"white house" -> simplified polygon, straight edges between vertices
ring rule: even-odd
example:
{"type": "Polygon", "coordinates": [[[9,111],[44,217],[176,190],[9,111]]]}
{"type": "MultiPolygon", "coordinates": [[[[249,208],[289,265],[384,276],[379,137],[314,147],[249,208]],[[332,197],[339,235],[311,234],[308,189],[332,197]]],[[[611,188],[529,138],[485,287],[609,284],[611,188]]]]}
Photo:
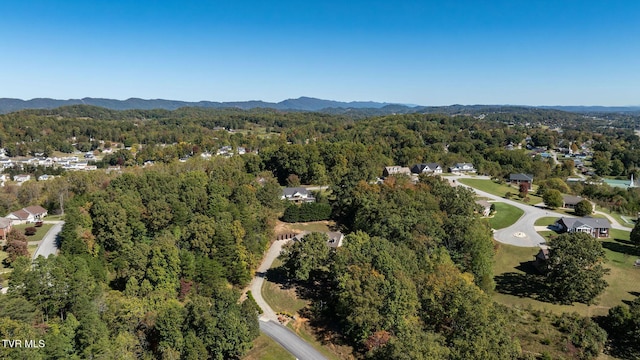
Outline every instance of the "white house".
{"type": "Polygon", "coordinates": [[[468,163],[456,163],[454,166],[450,167],[450,172],[453,173],[459,173],[476,172],[476,170],[473,165],[474,164],[468,163]]]}
{"type": "Polygon", "coordinates": [[[28,181],[31,179],[31,175],[25,174],[27,175],[15,175],[13,179],[16,182],[21,183],[27,181],[28,181]]]}
{"type": "Polygon", "coordinates": [[[11,220],[13,224],[17,224],[30,223],[40,221],[47,216],[48,212],[47,210],[40,206],[34,205],[36,206],[29,206],[17,211],[10,213],[4,218],[11,220]]]}
{"type": "Polygon", "coordinates": [[[435,163],[424,163],[422,164],[417,164],[412,167],[411,170],[412,173],[417,174],[423,173],[426,174],[440,174],[444,173],[442,168],[439,164],[435,163]]]}
{"type": "Polygon", "coordinates": [[[282,193],[281,199],[285,199],[296,203],[309,202],[315,202],[315,198],[306,188],[300,187],[292,187],[290,188],[284,188],[282,193]]]}

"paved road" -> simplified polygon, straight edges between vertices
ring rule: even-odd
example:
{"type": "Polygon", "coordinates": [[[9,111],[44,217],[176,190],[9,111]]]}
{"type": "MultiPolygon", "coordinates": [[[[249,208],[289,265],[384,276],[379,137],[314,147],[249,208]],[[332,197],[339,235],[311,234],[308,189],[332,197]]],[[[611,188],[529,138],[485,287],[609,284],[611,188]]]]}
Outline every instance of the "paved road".
{"type": "MultiPolygon", "coordinates": [[[[545,244],[545,239],[536,232],[535,225],[535,221],[542,217],[575,217],[573,216],[549,210],[539,205],[536,206],[524,204],[497,196],[474,188],[460,183],[457,179],[464,178],[489,179],[489,177],[475,176],[462,176],[446,177],[451,183],[473,189],[477,195],[493,200],[509,204],[523,210],[524,214],[516,223],[506,228],[494,231],[494,238],[498,241],[502,243],[523,247],[536,247],[545,244]]],[[[612,228],[629,231],[629,228],[622,226],[613,218],[607,216],[612,224],[612,228]]]]}
{"type": "Polygon", "coordinates": [[[293,332],[289,329],[279,324],[278,322],[270,320],[263,320],[259,320],[260,330],[278,343],[298,359],[303,360],[326,360],[326,358],[310,345],[301,339],[293,332]]]}
{"type": "Polygon", "coordinates": [[[273,262],[279,255],[283,246],[290,240],[276,240],[270,247],[261,264],[256,271],[256,275],[253,279],[249,287],[253,296],[257,303],[264,312],[260,315],[261,320],[271,320],[276,321],[278,320],[276,315],[267,302],[262,298],[262,286],[264,282],[266,273],[271,266],[273,262]]]}
{"type": "Polygon", "coordinates": [[[326,358],[305,341],[299,337],[293,332],[279,323],[275,312],[264,299],[262,296],[262,286],[265,280],[265,276],[267,271],[271,266],[273,262],[279,255],[283,246],[291,240],[276,240],[270,247],[261,264],[258,268],[249,288],[256,302],[264,312],[260,316],[260,330],[282,346],[299,360],[325,360],[326,358]]]}
{"type": "Polygon", "coordinates": [[[54,255],[58,252],[57,241],[57,236],[62,229],[64,222],[62,221],[58,221],[52,226],[44,237],[37,249],[33,255],[33,259],[34,259],[41,255],[46,258],[50,255],[54,255]]]}

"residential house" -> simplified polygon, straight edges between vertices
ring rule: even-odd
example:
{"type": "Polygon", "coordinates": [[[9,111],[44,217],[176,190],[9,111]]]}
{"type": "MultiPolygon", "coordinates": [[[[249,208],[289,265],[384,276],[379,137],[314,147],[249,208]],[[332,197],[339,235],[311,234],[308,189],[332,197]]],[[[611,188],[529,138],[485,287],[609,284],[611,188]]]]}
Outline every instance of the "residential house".
{"type": "Polygon", "coordinates": [[[475,203],[480,206],[482,210],[481,212],[482,216],[487,217],[490,215],[491,207],[491,203],[485,200],[476,200],[475,203]]]}
{"type": "Polygon", "coordinates": [[[306,188],[300,187],[292,187],[290,188],[284,188],[281,198],[296,203],[300,203],[315,202],[314,196],[306,188]]]}
{"type": "Polygon", "coordinates": [[[420,173],[429,174],[442,174],[443,171],[441,166],[439,164],[435,163],[425,163],[421,164],[417,164],[415,165],[411,168],[411,172],[415,174],[422,174],[420,173]]]}
{"type": "Polygon", "coordinates": [[[473,164],[469,163],[456,163],[455,165],[449,168],[451,173],[475,173],[476,169],[474,168],[473,164]]]}
{"type": "Polygon", "coordinates": [[[563,195],[563,208],[574,209],[575,209],[575,207],[580,201],[585,200],[585,199],[579,196],[567,195],[563,195]]]}
{"type": "Polygon", "coordinates": [[[47,210],[40,206],[34,205],[36,206],[29,206],[17,211],[11,213],[4,218],[11,220],[14,224],[18,224],[29,223],[40,221],[47,216],[48,212],[47,210]]]}
{"type": "Polygon", "coordinates": [[[31,179],[31,175],[25,174],[27,175],[15,175],[13,179],[15,182],[22,183],[31,179]]]}
{"type": "Polygon", "coordinates": [[[34,215],[28,212],[23,209],[19,210],[11,213],[6,216],[5,217],[5,218],[10,220],[14,224],[19,224],[30,223],[35,221],[34,215]]]}
{"type": "Polygon", "coordinates": [[[388,166],[384,168],[383,172],[383,176],[386,177],[394,175],[398,175],[401,174],[410,176],[411,175],[411,171],[408,167],[394,166],[388,166]]]}
{"type": "MultiPolygon", "coordinates": [[[[322,232],[328,236],[327,244],[330,248],[335,249],[341,246],[344,238],[344,234],[340,232],[322,232]]],[[[294,241],[302,241],[305,236],[312,233],[308,231],[304,231],[296,235],[291,239],[294,241]]]]}
{"type": "Polygon", "coordinates": [[[53,178],[55,176],[44,174],[39,176],[38,176],[37,180],[40,181],[46,181],[53,178]]]}
{"type": "Polygon", "coordinates": [[[527,190],[530,190],[533,182],[533,175],[527,174],[520,173],[516,174],[510,174],[510,183],[519,187],[521,184],[525,184],[527,186],[527,190]]]}
{"type": "Polygon", "coordinates": [[[610,222],[606,219],[586,217],[580,218],[571,218],[562,217],[554,224],[561,232],[569,232],[567,233],[582,232],[587,233],[596,238],[602,238],[609,237],[609,230],[611,226],[610,222]]]}
{"type": "Polygon", "coordinates": [[[10,219],[4,218],[0,218],[0,239],[5,242],[7,238],[7,234],[11,231],[12,227],[12,222],[10,219]]]}

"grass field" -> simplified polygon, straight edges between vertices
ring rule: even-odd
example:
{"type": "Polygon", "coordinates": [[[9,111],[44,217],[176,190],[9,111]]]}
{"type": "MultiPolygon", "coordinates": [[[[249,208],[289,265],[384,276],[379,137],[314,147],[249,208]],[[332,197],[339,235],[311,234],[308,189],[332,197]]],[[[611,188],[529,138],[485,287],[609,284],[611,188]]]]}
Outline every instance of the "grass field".
{"type": "MultiPolygon", "coordinates": [[[[505,184],[499,184],[491,180],[462,178],[463,179],[455,179],[458,181],[466,185],[470,186],[497,196],[504,197],[507,192],[517,195],[519,190],[512,186],[505,184]]],[[[536,204],[542,202],[542,198],[531,194],[528,194],[529,200],[526,204],[536,204]]],[[[512,200],[518,201],[524,203],[518,196],[513,196],[512,200]]]]}
{"type": "Polygon", "coordinates": [[[524,214],[524,211],[514,206],[505,203],[499,202],[494,203],[496,211],[494,216],[488,220],[490,224],[493,229],[502,229],[512,225],[524,214]]]}
{"type": "Polygon", "coordinates": [[[538,252],[539,248],[524,248],[501,244],[497,251],[494,271],[497,285],[494,300],[504,304],[522,308],[530,307],[539,310],[548,310],[558,314],[575,311],[585,316],[606,315],[609,308],[619,305],[624,301],[634,299],[636,294],[640,292],[640,269],[634,266],[634,260],[640,258],[640,253],[629,241],[629,232],[611,229],[611,238],[602,240],[602,244],[605,250],[607,259],[606,267],[610,269],[610,273],[604,277],[609,284],[605,291],[598,299],[598,304],[589,306],[583,304],[565,305],[554,304],[537,300],[542,294],[541,278],[532,266],[533,257],[538,252]]]}
{"type": "Polygon", "coordinates": [[[295,358],[277,343],[266,335],[262,334],[253,341],[253,348],[241,359],[246,360],[294,360],[295,358]]]}
{"type": "Polygon", "coordinates": [[[556,217],[543,217],[538,219],[537,219],[534,225],[537,226],[547,226],[552,225],[556,222],[558,218],[556,217]]]}
{"type": "MultiPolygon", "coordinates": [[[[44,224],[40,227],[36,227],[37,231],[35,235],[30,236],[26,236],[29,242],[41,241],[46,234],[53,226],[53,224],[44,224]]],[[[13,229],[19,230],[22,234],[24,231],[27,227],[32,227],[35,225],[33,224],[18,224],[20,225],[15,225],[14,224],[13,229]]]]}
{"type": "Polygon", "coordinates": [[[609,209],[604,208],[600,206],[596,206],[596,210],[607,214],[614,218],[619,223],[623,226],[628,227],[629,229],[633,228],[635,224],[633,223],[627,223],[622,217],[620,213],[610,211],[609,209]]]}
{"type": "Polygon", "coordinates": [[[308,304],[306,301],[298,298],[297,296],[295,287],[287,288],[282,284],[284,277],[279,268],[282,264],[281,259],[276,259],[273,263],[267,275],[266,280],[263,284],[262,289],[262,295],[265,300],[272,308],[277,313],[284,312],[288,314],[294,315],[308,304]]]}

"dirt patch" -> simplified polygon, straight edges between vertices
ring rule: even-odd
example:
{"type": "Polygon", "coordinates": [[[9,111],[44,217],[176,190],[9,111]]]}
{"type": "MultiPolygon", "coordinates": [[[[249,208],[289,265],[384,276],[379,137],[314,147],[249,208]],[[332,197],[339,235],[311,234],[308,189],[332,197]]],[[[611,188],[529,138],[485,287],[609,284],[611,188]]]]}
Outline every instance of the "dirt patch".
{"type": "Polygon", "coordinates": [[[284,234],[295,232],[295,231],[291,225],[293,224],[283,222],[279,220],[276,220],[276,223],[274,229],[274,234],[275,236],[279,235],[284,234]]]}

